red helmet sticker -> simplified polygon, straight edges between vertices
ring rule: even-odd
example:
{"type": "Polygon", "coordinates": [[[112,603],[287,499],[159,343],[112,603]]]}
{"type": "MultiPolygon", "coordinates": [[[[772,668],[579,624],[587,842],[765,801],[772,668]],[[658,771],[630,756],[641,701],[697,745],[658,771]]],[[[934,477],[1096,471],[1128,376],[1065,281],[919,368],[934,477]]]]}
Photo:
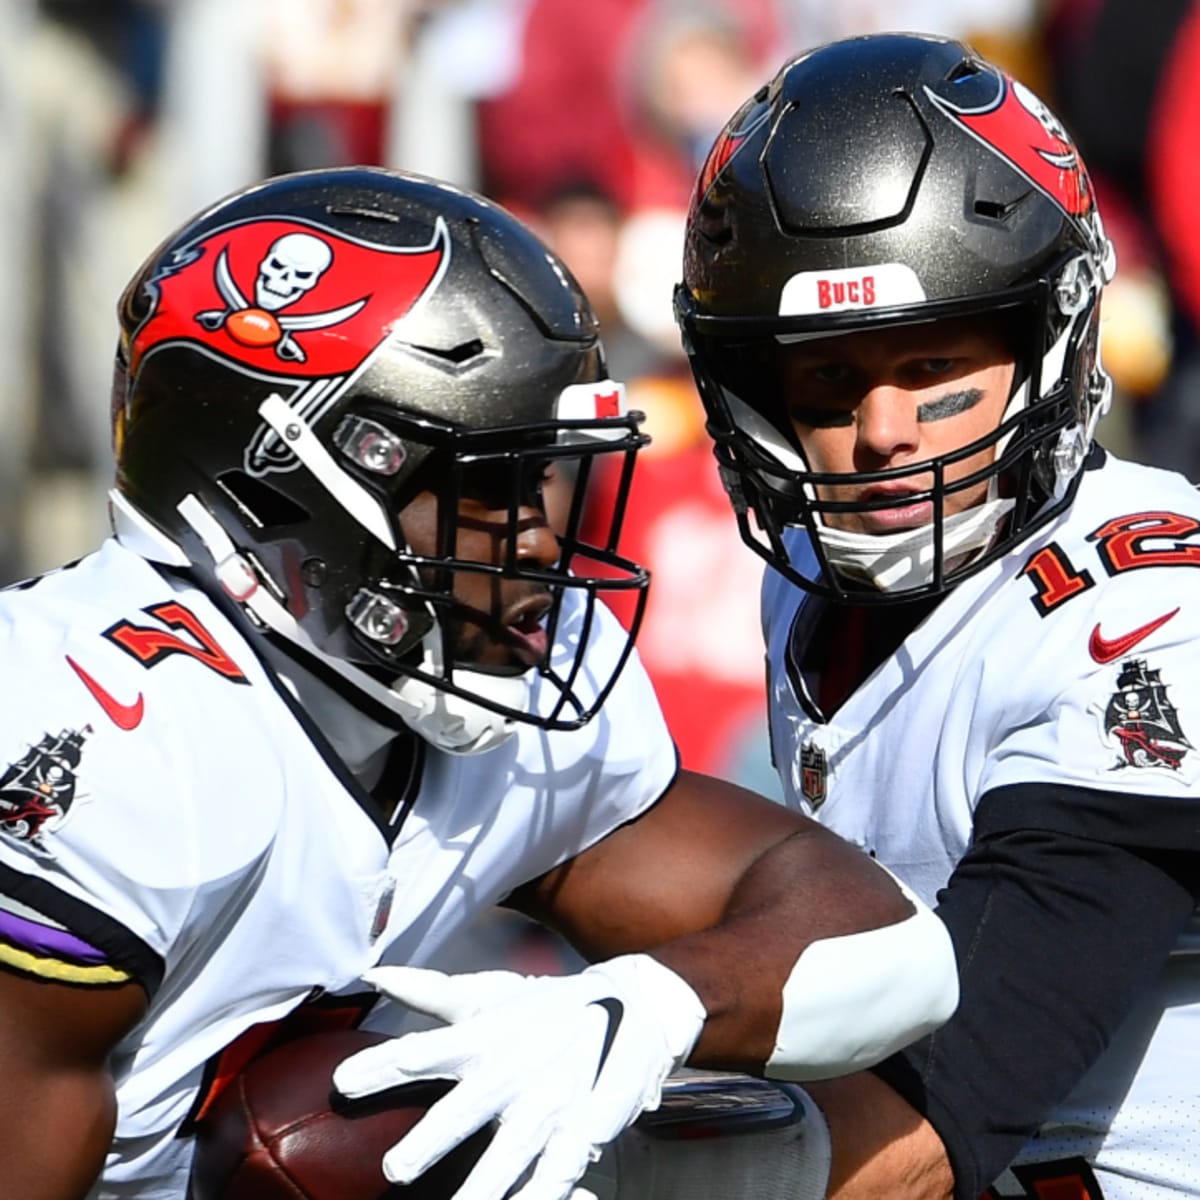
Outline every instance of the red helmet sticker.
{"type": "Polygon", "coordinates": [[[1094,207],[1094,192],[1085,168],[1068,133],[1051,111],[1024,84],[996,71],[997,94],[988,104],[972,109],[961,108],[927,88],[928,96],[943,112],[991,150],[1009,163],[1036,187],[1057,203],[1073,218],[1085,217],[1094,207]]]}
{"type": "Polygon", "coordinates": [[[694,215],[714,182],[733,157],[768,114],[761,104],[756,104],[740,122],[736,117],[723,130],[711,148],[698,175],[689,207],[689,219],[694,215]]]}
{"type": "Polygon", "coordinates": [[[709,152],[698,176],[690,207],[693,213],[702,201],[714,181],[747,136],[743,133],[732,134],[727,131],[721,134],[709,152]]]}
{"type": "Polygon", "coordinates": [[[178,252],[153,281],[153,310],[134,335],[130,355],[132,372],[150,352],[166,344],[193,343],[263,376],[306,379],[348,375],[358,369],[438,280],[449,254],[447,228],[439,219],[428,244],[411,249],[352,240],[318,225],[290,219],[267,219],[246,221],[218,230],[178,252]],[[336,336],[313,336],[325,330],[336,330],[336,336]]]}

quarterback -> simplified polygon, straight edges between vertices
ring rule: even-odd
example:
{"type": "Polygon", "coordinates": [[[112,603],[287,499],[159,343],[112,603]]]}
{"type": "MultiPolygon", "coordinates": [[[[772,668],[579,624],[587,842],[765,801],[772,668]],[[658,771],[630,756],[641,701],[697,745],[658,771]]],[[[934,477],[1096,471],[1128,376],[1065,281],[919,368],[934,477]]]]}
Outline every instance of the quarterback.
{"type": "Polygon", "coordinates": [[[560,1200],[603,1144],[659,1101],[664,1078],[684,1060],[782,1078],[848,1072],[877,1061],[944,1021],[957,1001],[952,947],[942,923],[864,854],[806,818],[736,788],[684,773],[631,640],[600,601],[610,587],[644,592],[647,572],[617,552],[624,496],[612,506],[610,534],[593,546],[579,536],[587,482],[598,461],[622,462],[626,485],[644,435],[606,367],[591,308],[564,266],[519,222],[486,200],[422,177],[353,168],[277,177],[218,202],[162,242],[123,293],[112,406],[117,478],[110,498],[114,534],[92,555],[0,594],[0,653],[6,684],[0,730],[0,1195],[7,1200],[184,1200],[197,1128],[223,1083],[292,1020],[375,1021],[387,1033],[403,1007],[446,1017],[446,1026],[395,1037],[342,1063],[335,1082],[350,1097],[426,1076],[462,1081],[380,1163],[380,1181],[408,1182],[474,1130],[493,1121],[497,1132],[460,1191],[463,1200],[560,1200]],[[446,976],[428,966],[485,908],[505,903],[564,931],[593,964],[566,977],[446,976]],[[576,483],[553,530],[542,492],[564,459],[576,483]]]}
{"type": "Polygon", "coordinates": [[[1086,171],[1066,130],[1030,90],[958,42],[896,33],[849,39],[796,55],[731,118],[706,160],[689,215],[677,314],[742,537],[768,562],[762,593],[773,756],[789,805],[859,845],[933,906],[955,941],[962,998],[954,1016],[936,1031],[866,1071],[810,1086],[828,1121],[833,1155],[828,1194],[844,1200],[1006,1197],[1154,1200],[1200,1195],[1200,927],[1200,497],[1183,478],[1108,455],[1093,438],[1112,391],[1099,358],[1100,297],[1116,266],[1086,171]]]}

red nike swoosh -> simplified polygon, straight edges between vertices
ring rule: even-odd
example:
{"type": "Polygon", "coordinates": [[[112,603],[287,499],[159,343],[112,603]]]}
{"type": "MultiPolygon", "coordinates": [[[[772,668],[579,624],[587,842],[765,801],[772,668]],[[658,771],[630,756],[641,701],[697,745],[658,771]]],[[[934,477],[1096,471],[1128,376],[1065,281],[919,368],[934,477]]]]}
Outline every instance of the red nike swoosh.
{"type": "Polygon", "coordinates": [[[133,704],[123,704],[118,701],[68,655],[66,660],[76,673],[113,722],[120,728],[127,731],[134,729],[142,721],[144,710],[144,699],[140,691],[133,704]]]}
{"type": "Polygon", "coordinates": [[[1106,664],[1127,653],[1141,641],[1162,626],[1179,612],[1179,607],[1142,626],[1122,636],[1112,639],[1106,639],[1101,635],[1099,623],[1092,631],[1089,642],[1089,652],[1096,662],[1106,664]]]}

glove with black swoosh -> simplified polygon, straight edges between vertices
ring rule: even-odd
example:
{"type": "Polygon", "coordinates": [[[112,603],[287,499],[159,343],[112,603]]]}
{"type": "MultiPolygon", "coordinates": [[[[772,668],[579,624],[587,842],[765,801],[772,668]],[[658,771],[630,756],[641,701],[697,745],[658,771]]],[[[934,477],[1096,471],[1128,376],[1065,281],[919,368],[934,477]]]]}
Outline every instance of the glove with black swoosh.
{"type": "Polygon", "coordinates": [[[390,1181],[406,1185],[474,1131],[496,1120],[496,1134],[453,1200],[500,1200],[521,1180],[510,1200],[563,1200],[600,1150],[643,1112],[658,1107],[665,1077],[689,1055],[707,1016],[699,997],[681,977],[646,954],[618,957],[567,976],[526,976],[504,970],[455,975],[414,967],[377,967],[362,976],[366,982],[400,1004],[447,1022],[445,1027],[411,1033],[355,1054],[337,1066],[333,1082],[340,1094],[353,1099],[418,1080],[451,1079],[458,1082],[383,1159],[383,1172],[390,1181]]]}

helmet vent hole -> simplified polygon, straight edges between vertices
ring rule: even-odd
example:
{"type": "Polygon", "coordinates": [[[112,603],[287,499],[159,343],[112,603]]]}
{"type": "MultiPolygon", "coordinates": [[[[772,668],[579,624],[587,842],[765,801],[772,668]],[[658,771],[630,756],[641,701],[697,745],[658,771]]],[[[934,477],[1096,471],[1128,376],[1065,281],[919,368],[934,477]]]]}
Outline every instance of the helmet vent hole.
{"type": "Polygon", "coordinates": [[[299,524],[311,518],[308,510],[263,481],[238,469],[221,474],[216,481],[221,490],[236,504],[240,512],[249,523],[261,529],[299,524]]]}
{"type": "Polygon", "coordinates": [[[452,347],[444,348],[422,346],[416,347],[420,351],[431,356],[459,365],[484,354],[485,348],[482,341],[476,338],[452,347]]]}
{"type": "Polygon", "coordinates": [[[974,203],[974,211],[976,215],[989,220],[1002,221],[1009,215],[1016,205],[992,200],[978,199],[974,203]]]}
{"type": "Polygon", "coordinates": [[[326,212],[332,216],[340,216],[366,218],[370,220],[397,223],[401,222],[401,217],[396,214],[381,210],[346,206],[326,206],[326,212]]]}
{"type": "Polygon", "coordinates": [[[981,73],[981,66],[975,61],[969,59],[959,62],[946,76],[947,82],[954,83],[973,78],[981,73]]]}

